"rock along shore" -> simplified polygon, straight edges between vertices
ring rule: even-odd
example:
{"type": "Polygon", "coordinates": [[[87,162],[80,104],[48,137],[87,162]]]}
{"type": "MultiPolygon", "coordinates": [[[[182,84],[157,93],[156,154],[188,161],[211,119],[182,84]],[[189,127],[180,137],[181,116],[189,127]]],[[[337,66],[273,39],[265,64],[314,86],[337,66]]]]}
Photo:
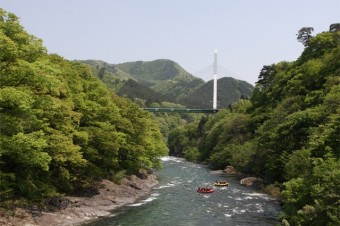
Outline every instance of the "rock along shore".
{"type": "Polygon", "coordinates": [[[0,217],[0,225],[7,226],[47,226],[45,225],[54,226],[71,226],[80,225],[98,218],[112,215],[111,211],[119,207],[133,203],[140,198],[148,194],[153,187],[158,184],[156,176],[152,174],[148,174],[144,179],[141,179],[136,176],[132,176],[128,179],[124,179],[121,184],[116,184],[108,180],[103,180],[100,185],[99,194],[92,197],[74,197],[66,196],[65,199],[68,203],[67,207],[58,210],[54,212],[37,211],[33,212],[18,208],[14,210],[13,216],[6,215],[0,217]]]}

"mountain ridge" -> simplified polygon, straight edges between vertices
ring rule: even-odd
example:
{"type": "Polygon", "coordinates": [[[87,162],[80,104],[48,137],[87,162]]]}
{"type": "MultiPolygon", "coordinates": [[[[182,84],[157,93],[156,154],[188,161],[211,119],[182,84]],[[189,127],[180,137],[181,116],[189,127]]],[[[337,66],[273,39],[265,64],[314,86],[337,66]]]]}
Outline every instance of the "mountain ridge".
{"type": "MultiPolygon", "coordinates": [[[[157,59],[152,61],[138,61],[115,64],[111,64],[98,60],[86,60],[81,62],[90,65],[94,73],[111,89],[115,91],[118,95],[127,97],[135,101],[140,99],[144,104],[156,102],[160,103],[164,101],[176,103],[192,108],[210,108],[213,92],[212,80],[205,82],[203,79],[196,77],[183,69],[179,64],[171,60],[165,59],[157,59]]],[[[218,107],[223,108],[227,107],[242,98],[247,98],[251,96],[254,87],[248,82],[229,77],[223,77],[218,79],[217,96],[218,94],[218,107]]]]}

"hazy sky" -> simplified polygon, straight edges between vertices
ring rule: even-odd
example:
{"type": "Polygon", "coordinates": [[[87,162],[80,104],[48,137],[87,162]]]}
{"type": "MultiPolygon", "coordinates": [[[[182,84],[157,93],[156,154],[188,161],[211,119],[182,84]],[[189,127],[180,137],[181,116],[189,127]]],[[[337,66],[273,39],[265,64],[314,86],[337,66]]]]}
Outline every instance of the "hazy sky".
{"type": "Polygon", "coordinates": [[[9,12],[16,14],[20,19],[21,23],[29,33],[41,38],[50,53],[56,53],[67,59],[74,60],[96,59],[115,64],[140,60],[145,61],[151,61],[157,59],[169,59],[175,61],[190,73],[197,74],[204,68],[212,64],[213,60],[214,49],[218,49],[218,64],[231,72],[234,77],[254,84],[263,65],[268,65],[282,61],[294,61],[302,53],[303,45],[297,41],[296,36],[299,29],[303,27],[314,27],[314,35],[329,29],[329,25],[333,23],[340,23],[340,0],[96,0],[0,0],[0,7],[9,12]]]}

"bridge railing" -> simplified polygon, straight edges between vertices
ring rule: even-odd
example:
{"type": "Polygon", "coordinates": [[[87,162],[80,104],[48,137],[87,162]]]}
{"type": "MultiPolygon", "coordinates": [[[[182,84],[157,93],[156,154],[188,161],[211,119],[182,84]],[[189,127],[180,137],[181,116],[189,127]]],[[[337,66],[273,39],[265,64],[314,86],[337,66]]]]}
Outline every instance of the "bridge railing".
{"type": "Polygon", "coordinates": [[[220,110],[216,109],[195,109],[177,108],[141,108],[150,112],[166,112],[183,113],[216,113],[220,110]]]}

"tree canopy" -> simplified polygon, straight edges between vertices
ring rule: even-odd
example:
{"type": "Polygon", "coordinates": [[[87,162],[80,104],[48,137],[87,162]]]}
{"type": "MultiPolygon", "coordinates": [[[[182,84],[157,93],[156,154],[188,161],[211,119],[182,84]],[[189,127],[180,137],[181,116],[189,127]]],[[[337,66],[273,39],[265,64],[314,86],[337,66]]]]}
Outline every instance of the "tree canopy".
{"type": "Polygon", "coordinates": [[[89,67],[81,63],[68,61],[57,55],[48,54],[41,40],[27,33],[20,24],[18,18],[13,14],[0,9],[0,164],[0,199],[22,197],[35,200],[64,193],[73,193],[94,181],[103,178],[114,179],[116,175],[124,172],[128,174],[137,173],[142,169],[159,168],[161,163],[159,157],[167,154],[167,149],[158,125],[153,119],[152,115],[140,109],[137,105],[126,99],[119,97],[108,89],[100,80],[93,75],[89,67]]]}
{"type": "Polygon", "coordinates": [[[280,217],[291,225],[340,225],[339,215],[340,155],[340,132],[339,128],[340,114],[339,100],[340,92],[340,33],[334,25],[330,31],[320,33],[314,37],[310,37],[311,28],[300,29],[301,39],[306,45],[300,57],[295,62],[282,62],[264,66],[260,73],[258,81],[250,100],[242,100],[227,109],[220,110],[217,114],[174,130],[169,137],[169,143],[170,153],[174,153],[195,161],[206,161],[213,168],[222,169],[228,165],[232,165],[238,170],[247,175],[261,177],[281,189],[281,198],[283,202],[283,210],[280,217]]]}
{"type": "Polygon", "coordinates": [[[298,32],[297,37],[298,41],[302,43],[305,46],[307,46],[309,41],[310,40],[312,36],[311,34],[314,30],[314,28],[310,27],[305,27],[301,28],[298,32]]]}

